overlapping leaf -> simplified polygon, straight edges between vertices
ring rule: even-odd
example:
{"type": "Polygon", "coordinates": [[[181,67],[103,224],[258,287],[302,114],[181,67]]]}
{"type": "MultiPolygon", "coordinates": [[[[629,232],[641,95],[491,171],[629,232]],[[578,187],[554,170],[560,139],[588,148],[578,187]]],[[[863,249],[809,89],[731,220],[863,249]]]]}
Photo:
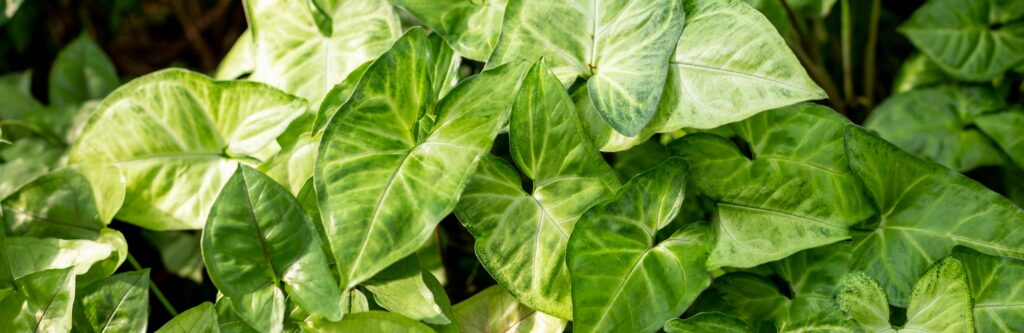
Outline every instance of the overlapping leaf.
{"type": "Polygon", "coordinates": [[[367,69],[360,84],[326,127],[314,170],[314,178],[323,225],[338,264],[342,287],[348,289],[368,279],[388,266],[416,251],[432,232],[437,223],[454,208],[459,195],[483,154],[489,149],[497,133],[506,121],[519,79],[518,73],[505,66],[467,79],[445,96],[440,102],[436,102],[449,68],[451,52],[436,52],[444,42],[438,36],[429,36],[418,28],[408,32],[387,52],[367,69]]]}
{"type": "Polygon", "coordinates": [[[251,161],[273,151],[273,140],[285,130],[291,121],[307,111],[306,103],[263,84],[242,81],[224,82],[213,81],[204,76],[183,70],[169,69],[134,80],[115,91],[98,106],[82,135],[71,149],[69,160],[71,164],[114,164],[124,172],[127,186],[124,205],[117,214],[118,219],[156,230],[179,229],[198,229],[204,225],[211,205],[225,183],[235,170],[239,160],[251,161]]]}
{"type": "Polygon", "coordinates": [[[454,320],[463,332],[512,333],[552,333],[563,332],[567,321],[524,306],[500,286],[496,285],[488,288],[457,304],[453,308],[454,320]]]}
{"type": "Polygon", "coordinates": [[[806,104],[766,112],[730,127],[742,141],[748,144],[751,157],[746,157],[739,147],[728,139],[712,134],[692,134],[672,143],[669,148],[691,164],[691,181],[702,193],[717,201],[713,226],[718,238],[708,261],[709,267],[731,266],[748,267],[783,258],[798,251],[835,242],[850,237],[848,227],[868,219],[875,211],[860,182],[849,168],[843,148],[842,130],[849,121],[827,108],[806,104]]]}
{"type": "Polygon", "coordinates": [[[542,57],[547,60],[552,70],[566,86],[578,78],[586,80],[590,98],[597,112],[612,129],[626,136],[636,136],[654,117],[668,70],[667,63],[682,30],[685,16],[680,1],[659,0],[651,1],[624,0],[602,1],[570,0],[510,0],[507,6],[499,40],[487,64],[488,68],[512,62],[533,62],[542,57]]]}
{"type": "Polygon", "coordinates": [[[75,274],[69,269],[53,269],[40,271],[19,278],[15,282],[17,292],[7,295],[0,303],[0,330],[7,332],[68,332],[72,326],[72,310],[75,297],[75,274]]]}
{"type": "Polygon", "coordinates": [[[73,321],[76,331],[87,332],[146,332],[149,313],[148,289],[149,285],[149,270],[144,270],[119,274],[90,284],[79,292],[75,300],[73,315],[73,321]]]}
{"type": "Polygon", "coordinates": [[[564,261],[566,246],[576,221],[583,212],[612,194],[618,185],[615,175],[588,141],[574,112],[572,102],[557,78],[549,72],[543,60],[529,70],[513,107],[509,129],[511,152],[516,165],[533,184],[528,193],[524,191],[519,173],[508,163],[494,156],[486,156],[467,187],[455,213],[476,239],[476,253],[482,264],[497,281],[526,306],[566,319],[572,316],[569,273],[564,261]]]}
{"type": "Polygon", "coordinates": [[[483,1],[471,0],[439,1],[427,0],[392,0],[395,4],[407,10],[421,20],[434,31],[438,33],[461,55],[466,58],[482,62],[486,62],[494,48],[501,30],[502,17],[508,0],[487,0],[483,1]]]}
{"type": "Polygon", "coordinates": [[[709,237],[707,228],[702,225],[693,225],[682,228],[663,240],[655,239],[657,231],[669,223],[676,215],[682,202],[686,180],[686,163],[680,159],[672,158],[655,168],[635,177],[606,202],[592,208],[581,217],[569,241],[566,261],[570,271],[572,282],[573,328],[574,332],[653,332],[661,328],[666,320],[679,316],[710,282],[710,277],[705,268],[709,237]]]}

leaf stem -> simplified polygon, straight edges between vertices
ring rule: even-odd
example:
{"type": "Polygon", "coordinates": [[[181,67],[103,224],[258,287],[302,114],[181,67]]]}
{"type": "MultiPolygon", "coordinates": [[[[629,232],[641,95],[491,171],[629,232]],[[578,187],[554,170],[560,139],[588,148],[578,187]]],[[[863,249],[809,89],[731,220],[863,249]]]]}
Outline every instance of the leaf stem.
{"type": "Polygon", "coordinates": [[[841,0],[841,43],[842,57],[843,79],[843,86],[844,98],[849,101],[853,100],[854,94],[853,86],[851,49],[852,39],[852,30],[851,13],[849,0],[841,0]]]}
{"type": "MultiPolygon", "coordinates": [[[[159,288],[151,278],[149,283],[150,289],[160,302],[168,313],[173,317],[178,315],[178,313],[166,298],[159,288]]],[[[143,269],[133,256],[129,252],[127,255],[127,259],[132,266],[137,270],[143,269]]]]}
{"type": "Polygon", "coordinates": [[[872,10],[871,8],[868,41],[864,56],[864,93],[866,97],[867,107],[868,113],[873,108],[874,102],[874,94],[876,74],[876,51],[878,32],[878,27],[880,15],[880,0],[872,0],[872,10]]]}

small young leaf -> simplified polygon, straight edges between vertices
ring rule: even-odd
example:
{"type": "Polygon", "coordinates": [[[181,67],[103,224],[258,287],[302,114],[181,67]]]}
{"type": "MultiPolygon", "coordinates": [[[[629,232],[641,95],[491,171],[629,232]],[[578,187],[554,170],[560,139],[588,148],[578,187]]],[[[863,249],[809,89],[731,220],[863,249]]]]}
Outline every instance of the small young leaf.
{"type": "Polygon", "coordinates": [[[76,331],[87,332],[146,332],[149,314],[149,269],[119,274],[94,282],[83,289],[78,293],[73,313],[73,319],[76,331]]]}
{"type": "Polygon", "coordinates": [[[971,294],[967,277],[959,260],[953,257],[947,257],[928,270],[914,286],[907,310],[907,321],[902,330],[910,332],[974,332],[974,327],[971,294]]]}
{"type": "Polygon", "coordinates": [[[80,104],[88,100],[102,98],[115,89],[120,82],[113,64],[100,47],[84,33],[61,50],[53,64],[49,79],[49,100],[52,105],[59,106],[80,104]]]}
{"type": "Polygon", "coordinates": [[[382,307],[390,311],[430,325],[447,325],[451,323],[451,304],[442,286],[430,273],[421,269],[416,255],[411,255],[387,268],[363,284],[373,297],[374,301],[382,307]]]}
{"type": "Polygon", "coordinates": [[[841,310],[853,318],[863,328],[872,332],[892,332],[891,325],[889,321],[889,306],[886,294],[877,281],[862,272],[848,274],[839,285],[836,300],[841,310]]]}

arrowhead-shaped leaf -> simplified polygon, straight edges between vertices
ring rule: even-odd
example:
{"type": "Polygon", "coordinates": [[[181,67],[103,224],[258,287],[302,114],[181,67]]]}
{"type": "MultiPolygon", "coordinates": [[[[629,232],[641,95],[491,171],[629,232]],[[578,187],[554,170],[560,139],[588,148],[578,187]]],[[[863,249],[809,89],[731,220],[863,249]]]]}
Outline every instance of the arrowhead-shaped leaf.
{"type": "Polygon", "coordinates": [[[75,273],[68,269],[41,270],[18,279],[15,284],[17,291],[5,297],[0,303],[0,331],[9,332],[68,332],[72,327],[72,312],[75,296],[75,273]]]}
{"type": "Polygon", "coordinates": [[[146,332],[149,316],[149,269],[115,275],[105,279],[97,281],[87,286],[78,293],[73,313],[73,319],[76,331],[87,332],[146,332]]]}
{"type": "Polygon", "coordinates": [[[40,237],[53,237],[95,240],[120,208],[124,198],[125,190],[124,178],[117,168],[108,166],[85,168],[67,168],[52,172],[33,181],[2,201],[4,212],[3,217],[8,234],[40,237]]]}
{"type": "Polygon", "coordinates": [[[512,62],[531,63],[542,57],[547,60],[553,71],[567,87],[577,78],[586,79],[590,98],[601,117],[616,131],[627,136],[636,136],[654,116],[664,86],[668,68],[667,63],[683,28],[684,14],[681,2],[673,0],[618,0],[600,1],[578,0],[511,0],[507,5],[499,40],[487,64],[488,68],[512,62]]]}
{"type": "Polygon", "coordinates": [[[98,99],[102,98],[115,89],[120,83],[114,65],[99,46],[84,33],[63,48],[54,61],[49,78],[49,100],[51,104],[56,106],[77,105],[92,99],[98,99]]]}
{"type": "Polygon", "coordinates": [[[279,287],[282,283],[290,297],[307,311],[337,321],[341,316],[341,294],[328,266],[328,262],[314,228],[299,203],[287,190],[266,176],[249,167],[241,166],[229,180],[211,210],[208,224],[204,230],[202,240],[203,256],[210,278],[218,288],[231,302],[238,314],[254,327],[264,331],[279,331],[282,318],[278,313],[279,308],[283,312],[285,299],[279,287]]]}
{"type": "Polygon", "coordinates": [[[612,194],[619,185],[615,175],[597,151],[590,145],[574,112],[572,102],[557,78],[548,71],[544,61],[540,61],[529,70],[513,107],[509,128],[511,154],[517,166],[533,184],[529,192],[524,191],[519,173],[509,164],[494,156],[486,156],[464,192],[455,214],[476,239],[476,253],[485,269],[506,289],[526,306],[569,320],[572,314],[569,273],[564,261],[566,246],[576,221],[583,212],[612,194]]]}
{"type": "Polygon", "coordinates": [[[326,127],[314,170],[314,178],[323,224],[337,261],[343,289],[352,288],[399,260],[415,252],[431,234],[439,221],[453,209],[460,194],[480,159],[490,148],[496,135],[505,122],[521,75],[508,67],[492,70],[467,79],[435,104],[444,81],[436,78],[448,75],[451,52],[437,52],[445,42],[436,36],[428,36],[422,29],[413,29],[395,43],[393,47],[367,69],[359,86],[326,127]]]}
{"type": "Polygon", "coordinates": [[[653,332],[661,328],[666,320],[679,316],[710,282],[710,277],[705,268],[709,239],[708,231],[701,225],[691,225],[678,230],[666,239],[658,241],[655,237],[658,230],[669,223],[676,215],[682,202],[686,180],[686,163],[680,159],[672,158],[655,168],[635,177],[621,188],[610,200],[588,210],[580,219],[569,241],[567,262],[572,278],[573,325],[574,332],[653,332]]]}
{"type": "Polygon", "coordinates": [[[308,0],[246,0],[245,4],[252,33],[254,71],[249,78],[254,81],[263,82],[306,99],[314,106],[319,105],[325,94],[357,67],[385,52],[401,34],[401,27],[398,16],[393,6],[386,0],[351,1],[335,0],[321,0],[313,2],[308,0]]]}
{"type": "Polygon", "coordinates": [[[990,255],[1024,258],[1024,227],[1024,209],[980,184],[944,167],[924,161],[907,153],[864,129],[850,124],[846,131],[846,149],[851,168],[862,180],[881,214],[876,225],[854,234],[853,268],[863,271],[880,282],[884,288],[891,304],[905,306],[910,295],[910,284],[923,274],[932,264],[950,252],[955,245],[964,245],[990,255]]]}
{"type": "Polygon", "coordinates": [[[114,164],[125,173],[127,187],[124,205],[117,215],[119,219],[154,230],[179,229],[199,229],[205,224],[210,207],[223,186],[236,169],[238,160],[251,161],[264,152],[295,118],[307,112],[307,106],[302,100],[260,83],[237,81],[214,81],[205,76],[178,69],[168,69],[134,80],[115,91],[99,105],[79,139],[71,149],[69,160],[70,164],[114,164]]]}
{"type": "Polygon", "coordinates": [[[868,219],[875,211],[860,182],[849,168],[843,148],[843,129],[849,121],[826,107],[803,104],[762,113],[746,121],[728,126],[748,147],[739,147],[728,139],[717,135],[699,133],[685,136],[668,146],[674,153],[688,161],[691,167],[690,181],[704,194],[716,201],[713,228],[718,236],[708,261],[709,268],[725,266],[749,267],[783,258],[798,251],[835,242],[850,237],[848,227],[868,219]],[[741,149],[749,149],[751,157],[745,156],[741,149]]]}
{"type": "Polygon", "coordinates": [[[1014,259],[988,256],[964,247],[957,247],[953,252],[953,256],[959,260],[966,272],[970,286],[976,330],[982,332],[1010,331],[1017,323],[1021,323],[1024,318],[1024,261],[1014,259]]]}

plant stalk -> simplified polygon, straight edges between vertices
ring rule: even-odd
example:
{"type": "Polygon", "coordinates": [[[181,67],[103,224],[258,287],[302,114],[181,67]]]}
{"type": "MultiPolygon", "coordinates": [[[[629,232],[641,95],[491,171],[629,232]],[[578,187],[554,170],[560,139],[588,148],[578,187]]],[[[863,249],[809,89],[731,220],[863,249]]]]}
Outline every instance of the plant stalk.
{"type": "Polygon", "coordinates": [[[878,32],[878,27],[880,15],[880,0],[873,0],[870,18],[868,41],[864,56],[864,89],[863,93],[865,94],[868,113],[874,107],[874,98],[876,74],[876,51],[878,32]]]}
{"type": "Polygon", "coordinates": [[[843,79],[843,86],[844,98],[848,101],[852,101],[854,96],[852,72],[852,59],[851,55],[852,33],[851,13],[849,0],[841,0],[841,41],[842,57],[843,79]]]}

